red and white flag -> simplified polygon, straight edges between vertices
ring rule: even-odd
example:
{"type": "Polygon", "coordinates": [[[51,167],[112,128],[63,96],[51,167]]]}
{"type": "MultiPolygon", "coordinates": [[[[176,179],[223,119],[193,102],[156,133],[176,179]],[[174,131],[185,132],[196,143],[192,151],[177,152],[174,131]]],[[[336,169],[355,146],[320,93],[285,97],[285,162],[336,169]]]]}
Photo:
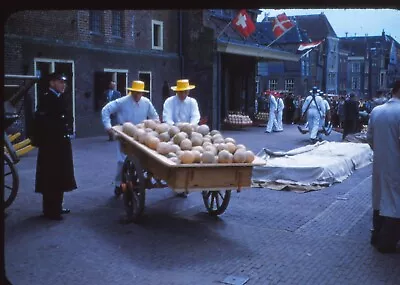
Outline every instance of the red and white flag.
{"type": "Polygon", "coordinates": [[[272,20],[273,28],[273,32],[276,38],[280,37],[284,34],[294,26],[294,23],[291,21],[289,19],[285,13],[283,13],[278,15],[272,20]]]}
{"type": "Polygon", "coordinates": [[[312,48],[316,47],[321,44],[322,41],[314,41],[316,42],[306,43],[301,43],[298,48],[298,51],[302,51],[312,48]]]}
{"type": "Polygon", "coordinates": [[[254,23],[251,18],[246,11],[243,8],[233,20],[232,23],[234,26],[238,31],[242,35],[247,38],[249,36],[254,32],[256,28],[254,23]]]}

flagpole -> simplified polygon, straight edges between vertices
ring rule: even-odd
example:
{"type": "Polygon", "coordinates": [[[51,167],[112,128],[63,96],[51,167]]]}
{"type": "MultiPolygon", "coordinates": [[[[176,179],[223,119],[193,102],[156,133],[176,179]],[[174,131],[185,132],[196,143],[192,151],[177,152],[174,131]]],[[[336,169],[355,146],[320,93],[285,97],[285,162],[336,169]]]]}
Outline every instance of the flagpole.
{"type": "Polygon", "coordinates": [[[219,39],[219,38],[226,29],[232,22],[232,20],[230,20],[228,24],[223,28],[219,34],[218,33],[217,40],[219,39]]]}
{"type": "Polygon", "coordinates": [[[270,46],[282,37],[294,27],[296,25],[293,25],[277,38],[270,43],[267,47],[268,48],[270,46]]]}
{"type": "Polygon", "coordinates": [[[311,48],[309,48],[311,49],[307,51],[307,52],[300,56],[300,58],[301,58],[311,52],[315,47],[311,48]]]}

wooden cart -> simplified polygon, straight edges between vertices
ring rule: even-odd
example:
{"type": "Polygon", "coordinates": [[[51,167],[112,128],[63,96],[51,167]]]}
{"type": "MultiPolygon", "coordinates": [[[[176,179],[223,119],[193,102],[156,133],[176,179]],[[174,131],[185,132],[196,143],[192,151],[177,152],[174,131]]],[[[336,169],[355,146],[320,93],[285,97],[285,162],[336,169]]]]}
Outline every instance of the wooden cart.
{"type": "Polygon", "coordinates": [[[145,205],[145,189],[169,187],[177,193],[188,193],[197,191],[201,191],[205,207],[210,215],[220,215],[225,211],[229,203],[231,194],[231,190],[240,190],[251,185],[252,168],[256,165],[263,165],[267,162],[256,156],[252,163],[208,164],[199,163],[193,164],[177,164],[169,159],[144,145],[136,141],[131,137],[122,132],[122,126],[114,126],[113,128],[121,145],[121,149],[127,156],[124,163],[122,173],[122,189],[127,220],[135,222],[139,220],[145,205]]]}

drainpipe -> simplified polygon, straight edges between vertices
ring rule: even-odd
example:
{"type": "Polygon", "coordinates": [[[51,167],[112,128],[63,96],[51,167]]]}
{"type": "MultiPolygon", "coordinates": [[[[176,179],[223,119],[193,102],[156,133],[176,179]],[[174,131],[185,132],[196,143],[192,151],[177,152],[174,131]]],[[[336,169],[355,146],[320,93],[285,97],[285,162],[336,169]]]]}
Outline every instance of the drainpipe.
{"type": "Polygon", "coordinates": [[[180,68],[181,78],[185,77],[184,76],[184,65],[183,46],[183,32],[182,28],[183,16],[182,10],[179,10],[178,14],[179,22],[179,52],[180,68]]]}

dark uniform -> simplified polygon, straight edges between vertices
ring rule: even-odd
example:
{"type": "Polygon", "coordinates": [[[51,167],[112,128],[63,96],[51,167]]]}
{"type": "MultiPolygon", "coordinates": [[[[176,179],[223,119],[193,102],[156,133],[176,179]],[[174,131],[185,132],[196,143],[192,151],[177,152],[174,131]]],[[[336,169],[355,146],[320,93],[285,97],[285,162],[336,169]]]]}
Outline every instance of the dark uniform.
{"type": "MultiPolygon", "coordinates": [[[[35,192],[43,194],[43,212],[46,217],[57,219],[61,219],[61,212],[70,212],[66,209],[62,209],[62,205],[64,192],[71,191],[77,188],[74,173],[73,159],[71,142],[68,133],[70,119],[69,121],[67,117],[66,106],[62,94],[59,96],[49,88],[46,93],[40,95],[39,104],[35,113],[36,142],[38,149],[35,192]]],[[[60,78],[65,81],[65,77],[60,77],[60,75],[52,75],[60,78]]]]}

